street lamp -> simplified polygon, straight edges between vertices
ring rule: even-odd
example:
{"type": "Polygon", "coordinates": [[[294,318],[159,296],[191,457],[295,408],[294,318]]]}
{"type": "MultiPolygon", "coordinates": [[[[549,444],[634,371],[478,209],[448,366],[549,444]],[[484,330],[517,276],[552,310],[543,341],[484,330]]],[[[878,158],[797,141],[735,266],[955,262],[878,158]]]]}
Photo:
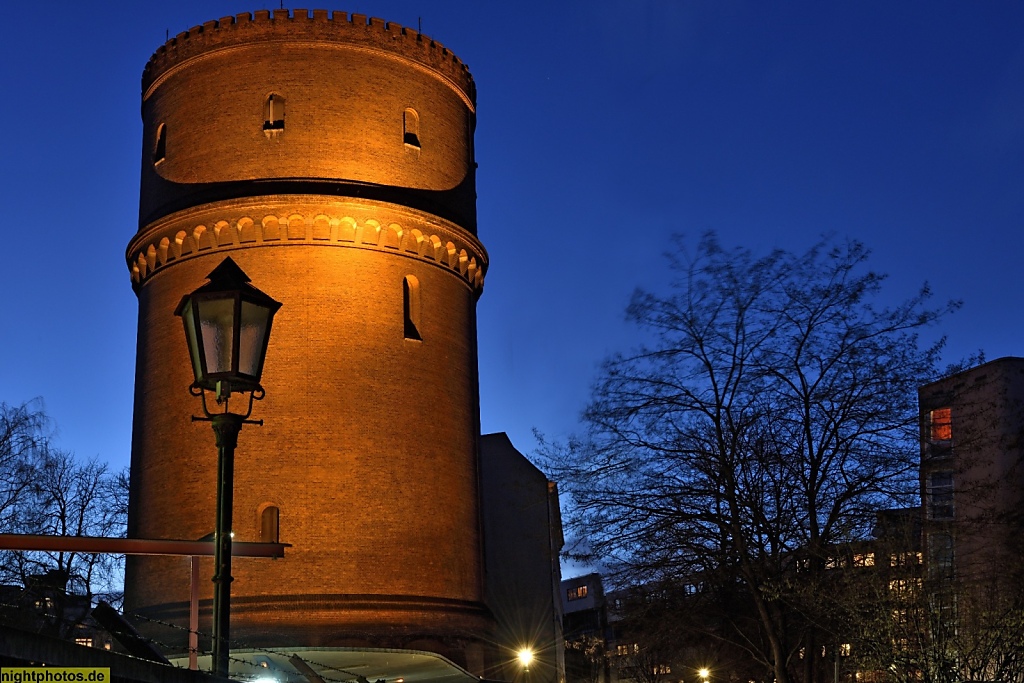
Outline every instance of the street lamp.
{"type": "Polygon", "coordinates": [[[244,423],[263,424],[250,419],[254,400],[261,400],[265,393],[260,383],[273,316],[282,305],[248,283],[250,279],[231,258],[226,258],[207,276],[209,282],[182,298],[174,314],[182,317],[195,379],[189,390],[192,395],[201,397],[204,416],[192,419],[211,422],[218,450],[218,465],[213,616],[213,662],[215,675],[227,678],[230,621],[231,539],[233,495],[233,462],[238,433],[244,423]],[[248,393],[248,406],[244,413],[229,412],[229,398],[234,393],[248,393]],[[206,391],[213,391],[218,409],[209,411],[206,391]]]}
{"type": "Polygon", "coordinates": [[[520,667],[521,675],[515,676],[514,680],[524,683],[529,683],[531,680],[530,667],[536,657],[534,651],[531,646],[525,645],[516,651],[516,658],[520,667]]]}

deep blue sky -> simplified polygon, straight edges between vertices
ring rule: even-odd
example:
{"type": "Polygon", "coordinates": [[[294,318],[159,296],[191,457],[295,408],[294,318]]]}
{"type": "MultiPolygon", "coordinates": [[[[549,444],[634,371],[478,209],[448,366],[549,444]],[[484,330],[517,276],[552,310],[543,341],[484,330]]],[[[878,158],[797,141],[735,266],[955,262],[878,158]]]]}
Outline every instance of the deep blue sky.
{"type": "MultiPolygon", "coordinates": [[[[521,451],[533,450],[532,427],[558,437],[574,430],[600,359],[634,339],[622,312],[635,286],[660,287],[666,280],[663,257],[670,233],[716,230],[727,245],[805,250],[822,232],[860,239],[874,249],[874,267],[891,274],[888,291],[894,300],[910,295],[927,279],[940,299],[963,298],[964,310],[944,323],[949,361],[983,347],[990,358],[1021,354],[1024,225],[1024,2],[744,2],[682,0],[538,2],[358,2],[342,8],[415,27],[447,46],[468,64],[478,83],[479,234],[492,260],[479,310],[483,430],[508,432],[521,451]]],[[[6,295],[0,342],[0,400],[15,404],[40,395],[60,428],[60,446],[122,464],[129,460],[136,312],[123,252],[136,227],[141,136],[139,82],[143,65],[165,38],[204,21],[269,6],[231,1],[98,2],[60,2],[6,13],[0,27],[0,92],[3,96],[0,171],[4,202],[0,248],[0,283],[6,295]]]]}

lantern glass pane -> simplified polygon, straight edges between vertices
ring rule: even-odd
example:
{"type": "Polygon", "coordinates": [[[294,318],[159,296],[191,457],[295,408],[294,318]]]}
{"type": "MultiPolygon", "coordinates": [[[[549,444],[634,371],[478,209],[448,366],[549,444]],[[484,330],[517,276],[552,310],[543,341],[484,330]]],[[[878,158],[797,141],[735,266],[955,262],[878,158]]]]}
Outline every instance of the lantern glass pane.
{"type": "Polygon", "coordinates": [[[198,382],[202,375],[202,370],[200,357],[202,352],[200,348],[195,327],[194,310],[194,304],[192,300],[188,300],[182,311],[182,316],[184,323],[187,339],[188,348],[194,372],[194,377],[198,382]]]}
{"type": "Polygon", "coordinates": [[[232,354],[234,311],[235,298],[221,298],[219,299],[202,299],[197,302],[198,307],[207,372],[211,374],[228,372],[232,371],[232,354]]]}
{"type": "Polygon", "coordinates": [[[258,380],[261,367],[261,358],[264,352],[266,336],[269,323],[269,309],[243,300],[241,304],[241,321],[239,359],[239,373],[253,377],[258,380]]]}

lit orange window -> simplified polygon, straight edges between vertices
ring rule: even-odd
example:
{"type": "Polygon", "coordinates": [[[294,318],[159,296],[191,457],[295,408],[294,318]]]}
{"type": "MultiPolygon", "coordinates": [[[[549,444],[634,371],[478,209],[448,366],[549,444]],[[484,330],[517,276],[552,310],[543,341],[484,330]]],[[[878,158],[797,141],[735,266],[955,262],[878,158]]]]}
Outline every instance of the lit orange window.
{"type": "Polygon", "coordinates": [[[567,589],[567,596],[568,600],[574,600],[581,599],[587,597],[588,592],[586,584],[574,587],[567,589]]]}
{"type": "Polygon", "coordinates": [[[951,408],[945,407],[931,411],[930,416],[930,439],[933,441],[946,441],[951,439],[951,408]]]}

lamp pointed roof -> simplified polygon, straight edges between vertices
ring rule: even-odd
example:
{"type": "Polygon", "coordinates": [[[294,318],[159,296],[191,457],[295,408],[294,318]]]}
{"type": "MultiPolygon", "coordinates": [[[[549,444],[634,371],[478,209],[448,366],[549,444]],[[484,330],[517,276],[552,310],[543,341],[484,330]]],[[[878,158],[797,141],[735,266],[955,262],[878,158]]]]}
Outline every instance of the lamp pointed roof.
{"type": "Polygon", "coordinates": [[[275,300],[265,293],[250,284],[251,279],[230,257],[226,257],[207,277],[209,281],[184,297],[179,304],[175,311],[175,315],[180,315],[189,299],[198,294],[214,294],[224,292],[239,292],[242,299],[271,309],[271,313],[275,312],[281,307],[281,303],[275,300]]]}

